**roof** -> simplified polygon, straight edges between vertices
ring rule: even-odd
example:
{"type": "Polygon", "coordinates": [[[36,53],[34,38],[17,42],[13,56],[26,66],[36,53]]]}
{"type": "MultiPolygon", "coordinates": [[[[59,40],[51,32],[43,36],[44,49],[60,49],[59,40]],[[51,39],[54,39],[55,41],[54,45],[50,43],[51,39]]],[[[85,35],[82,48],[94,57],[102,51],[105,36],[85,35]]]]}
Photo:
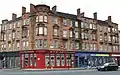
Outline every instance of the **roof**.
{"type": "Polygon", "coordinates": [[[56,12],[56,15],[59,16],[66,18],[73,19],[75,19],[76,21],[77,17],[77,16],[72,14],[60,12],[56,12]]]}

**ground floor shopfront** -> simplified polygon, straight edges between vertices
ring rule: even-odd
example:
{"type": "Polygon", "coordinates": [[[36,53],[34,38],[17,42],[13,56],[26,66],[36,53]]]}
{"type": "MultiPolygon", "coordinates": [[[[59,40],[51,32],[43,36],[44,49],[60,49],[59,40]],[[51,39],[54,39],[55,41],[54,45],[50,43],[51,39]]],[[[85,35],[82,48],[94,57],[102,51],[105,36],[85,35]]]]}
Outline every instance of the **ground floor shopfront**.
{"type": "Polygon", "coordinates": [[[0,55],[0,68],[19,68],[20,63],[19,58],[20,58],[19,54],[21,53],[17,52],[1,52],[0,55]]]}
{"type": "Polygon", "coordinates": [[[43,69],[46,68],[44,69],[53,68],[71,68],[73,67],[74,69],[75,65],[75,52],[69,51],[65,51],[51,50],[32,50],[34,51],[30,50],[32,51],[24,51],[20,53],[20,67],[23,68],[39,68],[43,69]]]}
{"type": "Polygon", "coordinates": [[[76,67],[87,67],[85,68],[90,67],[95,67],[103,65],[104,63],[111,62],[116,62],[119,66],[120,64],[120,53],[119,53],[116,55],[115,53],[105,52],[76,52],[75,56],[76,58],[76,67]]]}

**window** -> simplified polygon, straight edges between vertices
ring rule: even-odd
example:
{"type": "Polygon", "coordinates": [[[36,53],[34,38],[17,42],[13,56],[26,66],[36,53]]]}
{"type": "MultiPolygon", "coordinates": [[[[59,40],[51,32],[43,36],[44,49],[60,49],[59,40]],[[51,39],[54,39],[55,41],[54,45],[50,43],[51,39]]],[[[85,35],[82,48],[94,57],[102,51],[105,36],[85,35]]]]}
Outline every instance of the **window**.
{"type": "Polygon", "coordinates": [[[84,23],[84,27],[87,28],[89,28],[88,23],[84,23]]]}
{"type": "Polygon", "coordinates": [[[55,59],[54,54],[51,54],[51,59],[50,57],[51,61],[51,66],[55,66],[55,59]]]}
{"type": "Polygon", "coordinates": [[[67,48],[67,41],[63,41],[63,48],[67,48]]]}
{"type": "Polygon", "coordinates": [[[12,29],[12,24],[9,24],[9,29],[12,29]]]}
{"type": "Polygon", "coordinates": [[[81,28],[84,28],[84,22],[81,22],[81,28]]]}
{"type": "Polygon", "coordinates": [[[9,49],[11,49],[12,45],[11,47],[11,43],[8,44],[9,49]]]}
{"type": "Polygon", "coordinates": [[[57,36],[58,34],[58,29],[54,29],[53,32],[54,30],[54,36],[57,36]]]}
{"type": "Polygon", "coordinates": [[[79,49],[79,42],[76,42],[76,49],[79,49]]]}
{"type": "Polygon", "coordinates": [[[93,44],[93,47],[95,51],[96,49],[96,44],[93,44]]]}
{"type": "Polygon", "coordinates": [[[60,54],[56,54],[56,65],[59,66],[60,66],[60,54]]]}
{"type": "Polygon", "coordinates": [[[84,38],[84,33],[82,32],[81,34],[83,40],[84,38]]]}
{"type": "Polygon", "coordinates": [[[38,26],[35,31],[36,33],[36,35],[40,34],[38,32],[38,26]]]}
{"type": "Polygon", "coordinates": [[[20,48],[20,42],[17,42],[17,48],[20,48]]]}
{"type": "Polygon", "coordinates": [[[43,40],[40,39],[39,42],[39,47],[43,47],[43,40]]]}
{"type": "Polygon", "coordinates": [[[110,32],[110,27],[108,27],[108,32],[110,32]]]}
{"type": "Polygon", "coordinates": [[[101,44],[100,46],[100,50],[102,51],[103,50],[103,46],[101,44]]]}
{"type": "Polygon", "coordinates": [[[13,32],[13,37],[12,37],[14,40],[15,36],[15,32],[13,32]]]}
{"type": "Polygon", "coordinates": [[[104,45],[104,50],[107,51],[107,45],[104,45]]]}
{"type": "Polygon", "coordinates": [[[92,24],[90,24],[90,29],[92,29],[92,24]]]}
{"type": "Polygon", "coordinates": [[[70,31],[70,37],[73,37],[73,33],[74,32],[70,31]]]}
{"type": "Polygon", "coordinates": [[[43,34],[43,27],[39,27],[39,34],[43,34]]]}
{"type": "Polygon", "coordinates": [[[65,19],[63,19],[63,25],[67,25],[67,20],[65,19]]]}
{"type": "Polygon", "coordinates": [[[114,32],[114,28],[112,28],[112,32],[114,32]]]}
{"type": "Polygon", "coordinates": [[[71,40],[70,45],[70,49],[73,49],[73,46],[74,44],[71,40]]]}
{"type": "Polygon", "coordinates": [[[43,16],[41,14],[39,17],[39,22],[43,22],[43,16]]]}
{"type": "Polygon", "coordinates": [[[9,33],[9,41],[11,38],[11,33],[9,33]]]}
{"type": "Polygon", "coordinates": [[[39,48],[39,40],[36,40],[35,43],[36,48],[39,48]]]}
{"type": "Polygon", "coordinates": [[[47,16],[44,16],[44,22],[47,22],[47,16]]]}
{"type": "Polygon", "coordinates": [[[102,41],[102,35],[100,35],[100,41],[102,41]]]}
{"type": "Polygon", "coordinates": [[[47,48],[47,40],[44,40],[44,48],[47,48]]]}
{"type": "Polygon", "coordinates": [[[63,30],[63,37],[67,37],[67,31],[65,30],[63,30]]]}
{"type": "Polygon", "coordinates": [[[26,47],[28,47],[29,43],[30,42],[26,41],[26,47]]]}
{"type": "Polygon", "coordinates": [[[17,27],[20,27],[20,21],[17,22],[17,27]]]}
{"type": "Polygon", "coordinates": [[[90,44],[90,48],[92,49],[89,50],[93,50],[93,44],[90,44]]]}
{"type": "Polygon", "coordinates": [[[4,40],[6,40],[6,34],[4,34],[4,40]]]}
{"type": "Polygon", "coordinates": [[[47,35],[47,29],[48,28],[44,27],[44,35],[47,35]]]}
{"type": "Polygon", "coordinates": [[[107,28],[108,27],[104,26],[104,32],[107,32],[107,28]]]}
{"type": "Polygon", "coordinates": [[[111,38],[109,34],[108,39],[108,41],[111,41],[111,38]]]}
{"type": "Polygon", "coordinates": [[[46,68],[48,66],[50,66],[50,62],[49,58],[50,58],[48,54],[46,54],[45,57],[45,64],[46,68]]]}
{"type": "Polygon", "coordinates": [[[89,50],[89,44],[87,42],[86,46],[86,50],[89,50]]]}
{"type": "Polygon", "coordinates": [[[100,27],[99,25],[99,30],[102,31],[103,30],[101,25],[100,27]]]}
{"type": "Polygon", "coordinates": [[[27,35],[29,38],[29,30],[27,30],[27,35]]]}
{"type": "Polygon", "coordinates": [[[79,38],[79,33],[77,32],[75,32],[75,37],[78,38],[79,38]]]}
{"type": "Polygon", "coordinates": [[[58,40],[54,40],[54,48],[58,48],[58,40]]]}
{"type": "Polygon", "coordinates": [[[13,23],[13,28],[17,27],[16,26],[16,22],[13,23]]]}
{"type": "Polygon", "coordinates": [[[64,66],[65,65],[64,54],[61,54],[61,66],[64,66]]]}
{"type": "Polygon", "coordinates": [[[36,16],[36,22],[39,22],[39,18],[40,17],[36,16]]]}
{"type": "Polygon", "coordinates": [[[70,21],[70,25],[72,28],[73,25],[73,21],[70,21]]]}
{"type": "Polygon", "coordinates": [[[53,22],[54,24],[58,24],[58,21],[57,17],[53,17],[53,22]]]}
{"type": "Polygon", "coordinates": [[[82,46],[82,50],[86,49],[85,48],[85,43],[83,43],[82,46]]]}
{"type": "Polygon", "coordinates": [[[23,41],[23,47],[25,47],[25,41],[23,41]]]}
{"type": "Polygon", "coordinates": [[[75,21],[75,27],[78,27],[78,21],[75,21]]]}
{"type": "Polygon", "coordinates": [[[113,50],[111,49],[111,45],[109,45],[108,48],[109,51],[113,50]]]}
{"type": "Polygon", "coordinates": [[[7,26],[5,24],[4,26],[4,30],[7,30],[7,26]]]}

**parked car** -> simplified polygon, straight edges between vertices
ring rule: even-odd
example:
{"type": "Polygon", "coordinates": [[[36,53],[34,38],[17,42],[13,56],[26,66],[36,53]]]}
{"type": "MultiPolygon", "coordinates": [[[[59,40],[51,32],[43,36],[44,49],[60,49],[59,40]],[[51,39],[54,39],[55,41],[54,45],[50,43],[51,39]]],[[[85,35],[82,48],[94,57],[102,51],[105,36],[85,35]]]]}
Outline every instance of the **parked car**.
{"type": "Polygon", "coordinates": [[[117,71],[119,67],[116,63],[106,63],[102,66],[97,67],[97,70],[100,71],[117,71]]]}

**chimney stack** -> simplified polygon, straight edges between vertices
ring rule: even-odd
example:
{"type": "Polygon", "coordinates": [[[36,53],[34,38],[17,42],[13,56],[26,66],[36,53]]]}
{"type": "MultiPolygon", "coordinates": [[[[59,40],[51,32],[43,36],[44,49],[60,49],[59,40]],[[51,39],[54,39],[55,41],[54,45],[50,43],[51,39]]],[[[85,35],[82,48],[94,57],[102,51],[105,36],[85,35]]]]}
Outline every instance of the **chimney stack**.
{"type": "Polygon", "coordinates": [[[15,13],[12,13],[12,20],[16,20],[17,16],[15,13]]]}
{"type": "Polygon", "coordinates": [[[26,7],[22,7],[22,15],[26,13],[26,7]]]}
{"type": "Polygon", "coordinates": [[[77,10],[77,18],[80,19],[81,18],[80,9],[79,7],[77,10]]]}
{"type": "Polygon", "coordinates": [[[108,16],[108,20],[109,24],[111,21],[112,23],[111,16],[108,16]]]}
{"type": "Polygon", "coordinates": [[[97,20],[97,12],[95,12],[94,14],[93,12],[94,19],[97,20]]]}
{"type": "Polygon", "coordinates": [[[82,17],[84,17],[84,13],[85,14],[83,11],[80,15],[82,17]]]}
{"type": "Polygon", "coordinates": [[[57,8],[56,4],[55,6],[52,7],[52,11],[55,12],[56,12],[57,8]]]}
{"type": "Polygon", "coordinates": [[[9,22],[8,21],[8,19],[4,19],[3,21],[2,19],[2,24],[5,23],[9,22]]]}
{"type": "Polygon", "coordinates": [[[36,11],[35,5],[34,4],[30,4],[30,13],[35,13],[36,11]]]}

